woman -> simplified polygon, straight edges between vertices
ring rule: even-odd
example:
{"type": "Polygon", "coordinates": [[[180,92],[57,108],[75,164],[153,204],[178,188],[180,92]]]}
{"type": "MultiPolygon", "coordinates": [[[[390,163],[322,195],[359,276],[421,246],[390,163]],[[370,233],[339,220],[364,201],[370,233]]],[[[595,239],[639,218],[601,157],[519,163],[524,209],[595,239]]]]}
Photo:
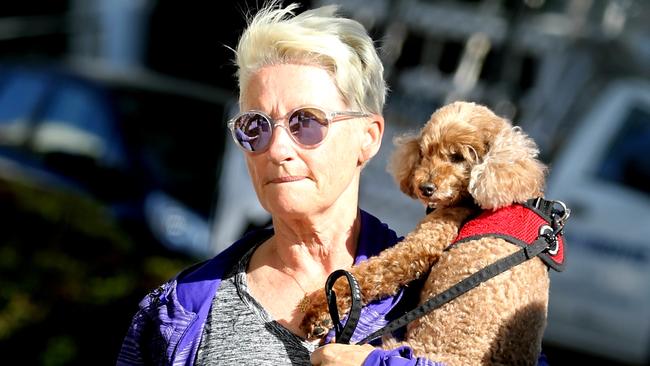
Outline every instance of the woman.
{"type": "MultiPolygon", "coordinates": [[[[360,23],[334,15],[334,7],[325,7],[293,16],[294,4],[282,9],[271,3],[255,16],[242,36],[236,51],[240,92],[240,114],[228,122],[234,139],[242,149],[259,201],[272,216],[273,229],[259,231],[243,238],[213,259],[186,270],[143,300],[124,341],[117,364],[216,364],[375,365],[434,364],[430,361],[412,358],[407,348],[385,351],[366,346],[330,344],[319,348],[307,342],[298,326],[303,316],[301,312],[307,294],[322,287],[328,275],[336,269],[349,267],[398,241],[394,232],[376,219],[358,208],[359,182],[362,168],[379,150],[384,127],[382,112],[386,92],[382,65],[371,40],[360,23]]],[[[364,313],[360,328],[381,326],[398,299],[388,299],[370,305],[373,311],[364,313]]]]}

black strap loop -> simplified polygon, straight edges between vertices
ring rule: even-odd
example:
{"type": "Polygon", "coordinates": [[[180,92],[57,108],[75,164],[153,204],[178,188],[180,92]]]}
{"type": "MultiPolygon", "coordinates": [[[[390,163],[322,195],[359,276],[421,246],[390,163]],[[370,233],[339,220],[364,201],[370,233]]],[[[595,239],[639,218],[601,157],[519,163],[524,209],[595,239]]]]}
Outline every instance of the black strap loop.
{"type": "Polygon", "coordinates": [[[336,343],[348,344],[357,326],[360,316],[362,304],[360,288],[357,281],[351,273],[343,269],[339,269],[330,274],[326,282],[325,290],[330,314],[335,329],[336,343]],[[351,300],[351,307],[348,318],[342,327],[338,311],[336,295],[333,289],[336,280],[342,276],[346,277],[350,288],[351,300]]]}

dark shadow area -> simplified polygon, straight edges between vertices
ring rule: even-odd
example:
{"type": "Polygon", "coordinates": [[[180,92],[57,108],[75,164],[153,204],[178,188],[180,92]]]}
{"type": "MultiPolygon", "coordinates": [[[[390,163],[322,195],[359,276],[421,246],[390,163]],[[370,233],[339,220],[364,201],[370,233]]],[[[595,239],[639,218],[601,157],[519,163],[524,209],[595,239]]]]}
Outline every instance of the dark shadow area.
{"type": "Polygon", "coordinates": [[[189,258],[163,250],[131,232],[127,234],[99,201],[73,190],[56,191],[20,181],[8,181],[0,178],[0,221],[2,225],[3,239],[0,244],[0,321],[0,353],[18,358],[21,364],[66,365],[94,364],[99,365],[112,365],[132,315],[137,309],[137,304],[146,293],[190,262],[189,258]]]}
{"type": "MultiPolygon", "coordinates": [[[[537,360],[536,343],[541,341],[536,333],[535,328],[545,325],[546,313],[546,308],[541,304],[534,304],[534,303],[517,310],[515,314],[504,324],[502,324],[490,349],[490,354],[486,355],[483,364],[498,365],[535,365],[537,360]]],[[[563,364],[559,362],[556,364],[563,364]]]]}

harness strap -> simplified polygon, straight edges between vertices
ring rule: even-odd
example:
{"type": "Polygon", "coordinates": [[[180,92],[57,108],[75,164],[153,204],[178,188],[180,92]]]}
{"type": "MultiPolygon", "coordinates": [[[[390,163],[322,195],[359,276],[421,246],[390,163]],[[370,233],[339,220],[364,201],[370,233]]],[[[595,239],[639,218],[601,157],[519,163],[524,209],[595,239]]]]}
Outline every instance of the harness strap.
{"type": "Polygon", "coordinates": [[[424,303],[412,310],[391,322],[386,326],[374,332],[356,344],[361,345],[367,343],[386,334],[389,334],[413,321],[422,317],[431,311],[458,297],[463,294],[476,287],[481,283],[486,281],[506,271],[515,266],[535,257],[547,249],[549,244],[545,237],[540,237],[534,243],[523,248],[514,253],[486,266],[448,289],[432,297],[424,303]]]}
{"type": "Polygon", "coordinates": [[[523,204],[515,204],[495,210],[485,210],[464,224],[460,230],[456,239],[446,250],[466,242],[486,237],[494,237],[503,239],[513,244],[523,247],[529,245],[541,235],[550,232],[556,239],[549,247],[548,251],[540,254],[540,258],[548,267],[561,272],[564,268],[565,256],[564,239],[562,233],[563,226],[571,211],[561,202],[545,200],[542,197],[530,200],[523,204]]]}

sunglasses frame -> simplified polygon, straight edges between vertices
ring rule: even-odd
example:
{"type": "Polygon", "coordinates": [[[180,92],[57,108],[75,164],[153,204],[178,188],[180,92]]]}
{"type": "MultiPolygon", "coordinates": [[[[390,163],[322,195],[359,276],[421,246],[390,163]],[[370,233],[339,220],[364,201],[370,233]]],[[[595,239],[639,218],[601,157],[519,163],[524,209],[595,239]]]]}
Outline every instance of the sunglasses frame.
{"type": "Polygon", "coordinates": [[[276,127],[281,127],[285,129],[294,143],[303,148],[315,148],[324,142],[329,134],[329,130],[330,124],[335,122],[357,118],[362,118],[371,116],[371,114],[359,111],[329,111],[323,108],[315,106],[308,105],[295,108],[280,118],[274,119],[265,112],[257,110],[250,110],[238,113],[236,116],[227,121],[227,125],[233,139],[239,148],[250,154],[259,154],[268,150],[272,138],[276,127]],[[317,144],[307,145],[302,143],[290,132],[289,120],[293,114],[304,109],[314,109],[323,113],[325,117],[326,124],[325,125],[326,129],[323,137],[317,144]],[[265,119],[269,124],[271,128],[271,136],[267,145],[263,149],[252,151],[247,149],[238,141],[235,130],[235,124],[237,120],[246,115],[252,114],[257,114],[265,119]]]}

